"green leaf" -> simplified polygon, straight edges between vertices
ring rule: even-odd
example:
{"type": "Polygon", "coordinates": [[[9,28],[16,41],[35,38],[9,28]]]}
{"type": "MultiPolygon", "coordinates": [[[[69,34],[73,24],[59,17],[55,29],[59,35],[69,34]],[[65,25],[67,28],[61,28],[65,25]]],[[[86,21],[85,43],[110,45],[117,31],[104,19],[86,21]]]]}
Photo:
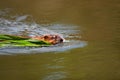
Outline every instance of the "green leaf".
{"type": "Polygon", "coordinates": [[[46,41],[40,40],[28,39],[30,40],[26,40],[28,41],[35,44],[40,44],[38,45],[43,44],[48,45],[52,45],[52,44],[46,41]]]}
{"type": "Polygon", "coordinates": [[[23,38],[18,36],[6,35],[2,35],[1,33],[0,38],[0,47],[14,46],[18,46],[16,47],[20,46],[18,47],[29,46],[48,46],[53,45],[51,43],[44,41],[40,40],[36,40],[28,38],[23,38]]]}
{"type": "Polygon", "coordinates": [[[9,35],[4,34],[0,34],[0,40],[26,40],[30,38],[25,38],[17,36],[9,35]]]}

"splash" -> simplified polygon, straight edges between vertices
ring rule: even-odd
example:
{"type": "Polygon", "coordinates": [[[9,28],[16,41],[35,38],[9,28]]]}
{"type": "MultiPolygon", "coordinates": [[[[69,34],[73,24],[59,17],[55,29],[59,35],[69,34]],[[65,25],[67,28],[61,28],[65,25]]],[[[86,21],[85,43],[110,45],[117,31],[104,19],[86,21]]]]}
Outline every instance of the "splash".
{"type": "Polygon", "coordinates": [[[65,51],[70,49],[83,47],[87,45],[88,44],[84,41],[81,41],[80,38],[81,38],[80,34],[80,30],[78,30],[77,26],[65,24],[55,24],[57,23],[53,24],[49,25],[49,26],[44,24],[43,26],[43,24],[41,25],[36,23],[33,19],[31,15],[19,15],[15,13],[13,15],[13,13],[11,14],[12,9],[4,9],[6,10],[1,10],[0,13],[0,34],[9,34],[14,35],[31,36],[47,34],[57,34],[65,38],[64,43],[62,44],[57,45],[49,47],[39,47],[41,48],[37,47],[38,48],[34,47],[30,48],[29,47],[19,48],[21,47],[16,47],[0,48],[0,54],[18,54],[22,53],[20,54],[26,53],[24,54],[37,53],[54,52],[58,52],[65,51]]]}

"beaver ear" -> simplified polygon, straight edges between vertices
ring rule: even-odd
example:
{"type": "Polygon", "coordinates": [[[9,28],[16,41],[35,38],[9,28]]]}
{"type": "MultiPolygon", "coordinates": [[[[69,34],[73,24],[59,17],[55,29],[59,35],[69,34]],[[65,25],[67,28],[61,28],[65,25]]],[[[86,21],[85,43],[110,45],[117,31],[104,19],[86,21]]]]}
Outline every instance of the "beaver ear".
{"type": "Polygon", "coordinates": [[[48,36],[44,36],[44,39],[48,39],[48,36]]]}

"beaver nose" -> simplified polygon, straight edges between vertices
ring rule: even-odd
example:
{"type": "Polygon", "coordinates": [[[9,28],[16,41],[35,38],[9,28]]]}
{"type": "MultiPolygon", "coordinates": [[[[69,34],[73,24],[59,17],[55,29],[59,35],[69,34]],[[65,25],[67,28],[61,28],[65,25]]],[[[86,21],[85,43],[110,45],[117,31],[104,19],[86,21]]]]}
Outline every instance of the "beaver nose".
{"type": "Polygon", "coordinates": [[[60,39],[60,42],[63,42],[63,39],[60,39]]]}

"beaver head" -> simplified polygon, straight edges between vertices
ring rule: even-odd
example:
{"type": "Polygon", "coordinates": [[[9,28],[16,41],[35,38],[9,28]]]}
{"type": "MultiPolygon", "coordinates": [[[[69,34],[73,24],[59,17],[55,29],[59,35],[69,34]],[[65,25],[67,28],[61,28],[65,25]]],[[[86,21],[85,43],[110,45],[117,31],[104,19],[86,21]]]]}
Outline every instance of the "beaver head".
{"type": "Polygon", "coordinates": [[[61,42],[63,42],[63,38],[58,35],[49,34],[51,35],[47,34],[49,35],[43,35],[45,41],[47,41],[53,44],[63,43],[61,42]]]}
{"type": "Polygon", "coordinates": [[[61,42],[63,42],[63,38],[58,35],[50,34],[45,34],[47,35],[37,36],[33,37],[33,39],[42,40],[49,42],[53,44],[63,43],[61,42]]]}

